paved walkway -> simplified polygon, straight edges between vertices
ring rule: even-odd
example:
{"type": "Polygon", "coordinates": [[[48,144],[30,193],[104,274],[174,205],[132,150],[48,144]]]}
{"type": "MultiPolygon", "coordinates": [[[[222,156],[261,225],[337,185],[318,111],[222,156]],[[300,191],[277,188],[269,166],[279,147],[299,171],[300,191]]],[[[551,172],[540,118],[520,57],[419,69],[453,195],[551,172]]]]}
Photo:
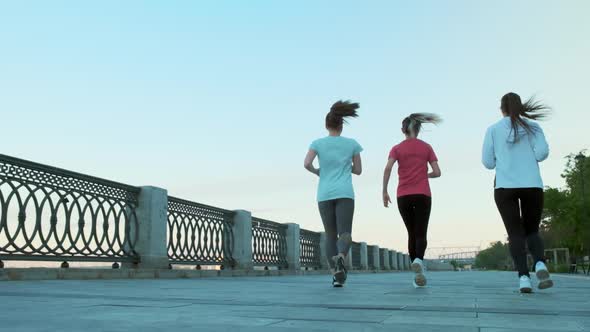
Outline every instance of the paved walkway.
{"type": "Polygon", "coordinates": [[[514,290],[516,279],[514,273],[492,272],[438,272],[430,274],[430,288],[416,290],[410,285],[411,273],[361,274],[352,275],[346,288],[331,289],[328,276],[293,276],[159,280],[38,281],[16,282],[0,282],[0,331],[143,331],[314,331],[485,331],[489,332],[528,331],[590,331],[590,279],[582,277],[555,276],[556,288],[523,296],[514,290]]]}

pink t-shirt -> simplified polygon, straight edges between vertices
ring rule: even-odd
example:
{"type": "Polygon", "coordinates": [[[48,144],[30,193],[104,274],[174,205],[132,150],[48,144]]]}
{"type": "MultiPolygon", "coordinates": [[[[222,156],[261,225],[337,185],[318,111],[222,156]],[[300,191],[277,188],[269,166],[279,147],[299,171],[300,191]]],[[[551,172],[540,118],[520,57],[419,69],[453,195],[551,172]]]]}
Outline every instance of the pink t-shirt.
{"type": "Polygon", "coordinates": [[[416,139],[407,139],[392,148],[389,154],[389,159],[395,159],[398,163],[398,169],[399,181],[397,193],[397,197],[409,195],[422,194],[427,196],[431,196],[431,192],[428,177],[428,162],[437,161],[438,160],[431,146],[422,140],[416,139]]]}

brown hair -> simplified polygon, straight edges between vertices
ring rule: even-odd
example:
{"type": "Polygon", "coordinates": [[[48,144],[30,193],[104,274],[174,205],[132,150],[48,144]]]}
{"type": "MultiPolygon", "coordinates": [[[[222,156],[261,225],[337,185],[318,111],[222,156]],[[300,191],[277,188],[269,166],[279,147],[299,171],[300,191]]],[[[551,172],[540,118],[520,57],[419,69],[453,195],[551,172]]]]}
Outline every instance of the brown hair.
{"type": "Polygon", "coordinates": [[[406,117],[402,122],[402,132],[408,135],[413,134],[417,137],[422,127],[422,123],[428,123],[439,124],[442,122],[442,118],[436,114],[432,113],[414,113],[406,117]]]}
{"type": "Polygon", "coordinates": [[[359,104],[348,101],[344,101],[340,100],[333,104],[330,110],[326,116],[326,127],[333,129],[338,129],[343,126],[346,122],[344,118],[348,117],[352,117],[354,118],[358,117],[357,109],[359,108],[359,104]]]}
{"type": "Polygon", "coordinates": [[[501,100],[501,109],[503,113],[510,117],[511,121],[511,133],[514,133],[514,138],[513,142],[518,142],[518,128],[519,126],[523,127],[526,132],[535,135],[534,131],[536,127],[532,127],[524,118],[535,120],[545,119],[551,109],[547,106],[539,102],[535,101],[533,97],[530,98],[523,104],[519,95],[515,93],[511,92],[504,95],[501,100]]]}

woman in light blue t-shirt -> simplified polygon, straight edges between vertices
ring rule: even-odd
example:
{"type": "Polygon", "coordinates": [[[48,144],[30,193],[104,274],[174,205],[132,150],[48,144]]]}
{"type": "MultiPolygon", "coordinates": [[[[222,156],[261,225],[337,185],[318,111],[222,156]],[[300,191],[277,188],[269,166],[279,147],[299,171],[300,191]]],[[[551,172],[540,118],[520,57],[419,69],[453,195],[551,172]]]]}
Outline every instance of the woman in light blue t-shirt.
{"type": "Polygon", "coordinates": [[[342,287],[346,280],[347,272],[344,263],[352,242],[351,234],[354,209],[354,192],[352,182],[352,174],[360,175],[362,170],[360,153],[363,149],[354,139],[341,137],[345,117],[357,117],[358,103],[352,103],[348,101],[338,101],[332,107],[325,120],[329,135],[313,141],[305,158],[304,167],[309,171],[319,176],[319,183],[317,195],[319,210],[324,226],[326,234],[326,250],[330,264],[333,270],[333,287],[342,287]],[[313,162],[317,155],[319,162],[320,169],[313,167],[313,162]]]}

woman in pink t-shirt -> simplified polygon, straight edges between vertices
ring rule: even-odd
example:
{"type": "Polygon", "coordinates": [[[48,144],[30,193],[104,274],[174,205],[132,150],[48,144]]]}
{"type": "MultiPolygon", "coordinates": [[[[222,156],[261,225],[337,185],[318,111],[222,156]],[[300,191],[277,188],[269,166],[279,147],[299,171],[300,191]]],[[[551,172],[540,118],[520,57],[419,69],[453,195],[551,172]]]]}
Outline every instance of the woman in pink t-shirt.
{"type": "Polygon", "coordinates": [[[415,273],[414,287],[422,287],[426,285],[425,269],[423,263],[424,255],[427,245],[427,231],[431,208],[431,193],[429,183],[429,178],[436,178],[441,176],[437,158],[431,146],[425,142],[417,138],[423,123],[432,123],[437,124],[442,121],[438,115],[427,113],[414,113],[404,119],[402,123],[402,133],[406,136],[405,140],[392,148],[385,168],[383,182],[383,201],[385,208],[392,202],[388,192],[388,185],[394,163],[398,162],[398,169],[399,181],[397,191],[397,198],[398,208],[406,227],[408,234],[408,250],[412,263],[412,268],[415,273]],[[432,172],[428,173],[428,163],[432,167],[432,172]]]}

